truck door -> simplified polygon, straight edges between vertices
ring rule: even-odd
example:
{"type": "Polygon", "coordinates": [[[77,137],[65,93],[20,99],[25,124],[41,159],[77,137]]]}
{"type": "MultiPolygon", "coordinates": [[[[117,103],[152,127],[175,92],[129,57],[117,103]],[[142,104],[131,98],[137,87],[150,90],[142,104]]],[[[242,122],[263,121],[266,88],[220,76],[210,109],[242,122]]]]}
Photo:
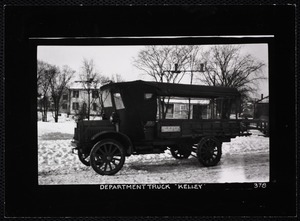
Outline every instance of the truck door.
{"type": "Polygon", "coordinates": [[[145,139],[148,140],[152,140],[155,138],[156,126],[157,106],[157,96],[153,93],[144,93],[144,98],[142,107],[144,115],[142,115],[142,122],[143,120],[145,139]]]}

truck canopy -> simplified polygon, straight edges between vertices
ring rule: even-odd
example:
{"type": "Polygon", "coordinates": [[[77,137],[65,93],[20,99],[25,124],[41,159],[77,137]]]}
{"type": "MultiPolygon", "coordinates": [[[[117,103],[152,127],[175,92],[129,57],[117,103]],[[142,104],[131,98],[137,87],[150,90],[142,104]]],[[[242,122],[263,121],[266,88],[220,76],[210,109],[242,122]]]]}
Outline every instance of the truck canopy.
{"type": "MultiPolygon", "coordinates": [[[[115,101],[110,103],[111,106],[103,108],[104,115],[108,117],[112,116],[113,112],[116,113],[120,120],[120,131],[126,134],[131,140],[140,140],[145,138],[144,129],[147,122],[154,122],[165,118],[162,114],[166,107],[173,98],[195,98],[216,99],[221,98],[221,100],[231,100],[238,101],[240,97],[240,93],[234,88],[218,87],[198,85],[178,84],[170,83],[150,82],[139,80],[135,81],[104,84],[100,89],[107,99],[108,90],[112,96],[108,96],[115,101]],[[124,105],[116,105],[119,101],[120,97],[124,105]],[[115,108],[112,107],[115,102],[115,108]],[[157,102],[159,98],[161,102],[157,102]]],[[[227,109],[230,110],[230,103],[222,102],[224,107],[226,103],[228,107],[227,109]]],[[[196,103],[195,110],[197,109],[200,114],[200,108],[196,103]]],[[[193,103],[193,99],[189,102],[193,103]]],[[[214,102],[209,105],[212,106],[214,102]]]]}
{"type": "Polygon", "coordinates": [[[238,97],[241,95],[236,88],[232,88],[219,86],[209,86],[199,85],[179,84],[171,83],[151,82],[139,80],[135,81],[127,82],[114,83],[106,84],[99,89],[104,90],[109,88],[114,89],[119,89],[121,90],[130,87],[135,89],[137,93],[149,92],[151,91],[159,96],[167,96],[190,97],[206,98],[229,97],[238,97]]]}

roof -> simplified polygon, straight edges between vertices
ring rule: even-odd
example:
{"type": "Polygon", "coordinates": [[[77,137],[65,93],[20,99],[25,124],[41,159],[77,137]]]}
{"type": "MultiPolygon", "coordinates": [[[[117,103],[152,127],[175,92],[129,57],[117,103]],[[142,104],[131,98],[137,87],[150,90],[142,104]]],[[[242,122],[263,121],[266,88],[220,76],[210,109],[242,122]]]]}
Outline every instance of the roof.
{"type": "Polygon", "coordinates": [[[73,82],[69,85],[69,89],[84,89],[84,87],[82,83],[74,82],[73,82]]]}
{"type": "Polygon", "coordinates": [[[240,94],[236,88],[223,87],[219,86],[192,85],[186,84],[166,83],[137,80],[137,81],[124,82],[114,83],[104,85],[99,89],[104,90],[110,88],[120,88],[120,89],[128,87],[128,86],[133,87],[137,87],[141,88],[141,87],[145,86],[145,88],[150,88],[154,89],[157,95],[165,96],[194,97],[204,97],[208,98],[213,97],[222,97],[229,96],[231,97],[240,96],[240,94]]]}
{"type": "MultiPolygon", "coordinates": [[[[82,82],[77,82],[75,81],[71,83],[70,84],[68,88],[72,90],[86,90],[86,86],[85,88],[82,82]]],[[[94,88],[93,84],[90,89],[92,90],[100,88],[99,87],[99,86],[96,88],[94,88]]]]}
{"type": "Polygon", "coordinates": [[[199,98],[195,100],[193,99],[184,98],[184,99],[176,97],[174,98],[169,99],[169,103],[172,104],[190,104],[188,103],[193,104],[200,104],[204,105],[209,104],[209,100],[207,99],[200,98],[199,100],[199,98]]]}

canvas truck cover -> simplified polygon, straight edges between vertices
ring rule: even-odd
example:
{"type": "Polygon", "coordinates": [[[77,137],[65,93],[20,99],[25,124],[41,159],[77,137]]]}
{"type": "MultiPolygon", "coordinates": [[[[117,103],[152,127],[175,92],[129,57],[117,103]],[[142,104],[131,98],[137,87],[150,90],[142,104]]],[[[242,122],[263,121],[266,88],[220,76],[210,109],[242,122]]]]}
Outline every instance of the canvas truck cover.
{"type": "Polygon", "coordinates": [[[238,97],[241,95],[236,88],[232,88],[219,86],[209,86],[199,85],[179,84],[171,83],[151,82],[139,80],[135,81],[127,82],[114,83],[106,84],[99,89],[104,90],[109,88],[114,89],[122,89],[130,87],[138,89],[137,93],[145,91],[145,92],[150,91],[154,92],[156,95],[163,96],[167,96],[190,97],[206,98],[229,97],[238,97]]]}

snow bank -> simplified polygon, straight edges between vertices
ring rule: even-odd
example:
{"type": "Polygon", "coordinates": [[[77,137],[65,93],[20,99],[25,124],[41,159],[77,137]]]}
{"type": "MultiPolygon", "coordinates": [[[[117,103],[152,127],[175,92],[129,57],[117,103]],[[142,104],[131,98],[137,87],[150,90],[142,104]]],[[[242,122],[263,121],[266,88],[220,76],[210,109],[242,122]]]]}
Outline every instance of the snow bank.
{"type": "Polygon", "coordinates": [[[254,153],[265,152],[269,152],[269,138],[263,136],[263,134],[257,130],[252,130],[249,132],[253,134],[251,136],[243,137],[238,137],[230,140],[232,141],[224,144],[223,142],[222,149],[223,154],[229,154],[254,153]]]}

